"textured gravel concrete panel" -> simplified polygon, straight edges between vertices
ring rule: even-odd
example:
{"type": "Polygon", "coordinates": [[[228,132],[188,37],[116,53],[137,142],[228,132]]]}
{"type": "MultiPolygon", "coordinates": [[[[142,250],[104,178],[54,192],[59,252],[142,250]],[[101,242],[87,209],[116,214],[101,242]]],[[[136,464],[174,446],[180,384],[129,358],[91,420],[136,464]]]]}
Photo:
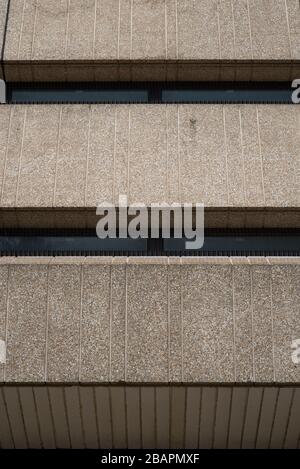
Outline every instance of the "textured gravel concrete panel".
{"type": "MultiPolygon", "coordinates": [[[[25,2],[22,9],[19,4],[17,10],[15,6],[10,4],[9,14],[16,15],[16,25],[13,25],[8,21],[7,43],[11,41],[13,36],[15,39],[15,47],[18,47],[17,56],[17,60],[22,57],[22,60],[29,60],[32,58],[34,43],[34,30],[36,23],[36,2],[31,0],[25,2]],[[19,37],[16,37],[14,30],[18,24],[22,25],[19,33],[19,37]]],[[[27,80],[34,80],[32,69],[30,66],[23,68],[18,77],[20,81],[27,80]]]]}
{"type": "Polygon", "coordinates": [[[40,382],[44,380],[45,374],[46,338],[45,334],[47,318],[47,285],[48,281],[47,266],[43,265],[39,265],[25,266],[17,265],[10,268],[8,299],[7,322],[8,326],[7,339],[7,363],[5,369],[6,381],[29,381],[40,382]],[[27,288],[29,284],[31,288],[27,288]]]}
{"type": "Polygon", "coordinates": [[[180,264],[171,264],[168,269],[168,313],[169,331],[168,335],[169,347],[169,381],[181,382],[183,377],[182,357],[182,349],[183,345],[182,340],[182,334],[183,316],[182,307],[181,274],[180,264]]]}
{"type": "Polygon", "coordinates": [[[128,164],[129,160],[129,151],[130,129],[129,124],[131,120],[131,106],[120,106],[116,109],[115,136],[115,145],[114,149],[115,161],[115,166],[114,173],[112,173],[113,185],[112,192],[113,190],[113,197],[114,203],[118,203],[119,194],[128,194],[129,190],[129,168],[128,164]]]}
{"type": "Polygon", "coordinates": [[[211,59],[220,59],[219,31],[218,26],[218,0],[205,0],[201,2],[197,0],[183,0],[177,3],[178,27],[178,59],[192,59],[208,57],[211,59]]]}
{"type": "Polygon", "coordinates": [[[252,322],[251,288],[251,271],[250,266],[244,265],[236,266],[233,270],[233,276],[232,280],[233,284],[233,304],[234,326],[234,339],[235,347],[234,351],[235,361],[235,379],[239,382],[248,382],[253,380],[253,368],[252,355],[253,351],[252,322]]]}
{"type": "Polygon", "coordinates": [[[130,145],[128,167],[129,188],[128,192],[129,198],[133,203],[143,202],[142,198],[149,203],[154,203],[158,200],[167,200],[166,187],[166,168],[167,164],[166,145],[166,106],[158,107],[155,105],[148,105],[146,108],[136,105],[132,107],[130,114],[130,145]]]}
{"type": "Polygon", "coordinates": [[[245,177],[245,196],[247,205],[256,207],[263,206],[265,202],[264,185],[264,178],[262,154],[260,146],[258,112],[256,106],[243,107],[245,106],[239,106],[241,129],[240,128],[242,145],[243,165],[245,177]]]}
{"type": "Polygon", "coordinates": [[[298,338],[300,330],[299,323],[299,313],[293,304],[293,299],[295,292],[298,298],[300,294],[299,279],[295,285],[296,276],[299,272],[299,267],[293,269],[288,265],[274,265],[272,272],[272,279],[273,299],[272,304],[274,324],[274,353],[276,376],[276,380],[280,382],[288,376],[290,381],[299,381],[300,377],[300,368],[292,362],[291,358],[292,348],[291,349],[292,339],[298,338]],[[293,337],[290,336],[290,331],[293,331],[293,337]]]}
{"type": "MultiPolygon", "coordinates": [[[[22,10],[18,2],[10,2],[10,18],[13,18],[13,21],[8,21],[7,24],[6,39],[5,43],[4,58],[7,53],[10,53],[17,61],[18,57],[18,50],[20,36],[20,32],[22,20],[22,10]]],[[[3,46],[4,32],[4,28],[6,17],[6,12],[8,0],[2,0],[1,3],[1,19],[0,19],[2,27],[1,28],[2,33],[1,36],[1,51],[3,46]],[[6,3],[6,5],[3,4],[6,3]]]]}
{"type": "Polygon", "coordinates": [[[196,266],[192,269],[184,264],[182,275],[184,288],[182,293],[183,311],[183,335],[184,339],[183,348],[183,371],[184,381],[198,381],[201,375],[201,380],[209,382],[215,376],[220,381],[234,381],[233,331],[232,292],[231,279],[232,275],[230,266],[196,266]]]}
{"type": "MultiPolygon", "coordinates": [[[[8,266],[0,266],[0,340],[5,343],[6,339],[6,329],[7,307],[7,302],[8,280],[8,266]]],[[[0,366],[0,380],[3,381],[4,377],[4,363],[1,359],[0,366]]]]}
{"type": "Polygon", "coordinates": [[[254,368],[254,380],[258,382],[272,381],[274,378],[274,359],[273,324],[271,271],[267,266],[260,266],[254,265],[251,271],[252,275],[252,312],[253,316],[254,368]]]}
{"type": "MultiPolygon", "coordinates": [[[[8,0],[0,0],[0,51],[1,53],[3,49],[4,51],[5,32],[6,22],[6,17],[8,2],[8,0]]],[[[0,68],[0,79],[3,78],[2,73],[2,65],[0,68]]]]}
{"type": "MultiPolygon", "coordinates": [[[[66,57],[67,35],[67,30],[69,17],[68,2],[67,0],[42,0],[36,4],[34,38],[34,44],[32,50],[32,59],[37,60],[64,60],[66,57]]],[[[13,25],[13,17],[10,16],[9,20],[13,25]]]]}
{"type": "Polygon", "coordinates": [[[181,197],[180,192],[180,163],[179,140],[179,107],[175,105],[168,105],[166,111],[166,128],[167,150],[167,181],[168,197],[167,202],[175,201],[176,200],[180,201],[181,197]]]}
{"type": "Polygon", "coordinates": [[[145,2],[145,0],[136,0],[133,2],[132,21],[133,25],[132,34],[132,45],[131,58],[133,59],[143,57],[144,60],[148,60],[153,58],[158,59],[166,58],[166,27],[165,4],[165,0],[157,0],[154,2],[145,2]]]}
{"type": "Polygon", "coordinates": [[[0,194],[2,193],[3,181],[5,169],[7,148],[10,123],[11,109],[7,106],[1,106],[0,115],[0,190],[1,190],[0,194]]]}
{"type": "Polygon", "coordinates": [[[258,117],[260,129],[260,140],[263,164],[265,195],[266,205],[272,204],[276,207],[283,203],[283,206],[297,206],[300,195],[300,187],[299,183],[300,171],[300,135],[299,128],[300,122],[298,112],[289,113],[287,108],[279,105],[272,108],[269,105],[265,111],[271,110],[265,113],[263,108],[258,108],[258,117]],[[286,125],[286,119],[289,114],[289,125],[286,125]],[[277,188],[275,193],[274,187],[277,188]]]}
{"type": "Polygon", "coordinates": [[[103,60],[116,59],[118,55],[118,40],[119,18],[119,2],[107,0],[100,1],[102,2],[97,1],[96,12],[95,37],[94,50],[94,58],[103,60]]]}
{"type": "Polygon", "coordinates": [[[48,333],[47,377],[50,382],[61,381],[78,381],[79,377],[79,355],[80,333],[81,293],[82,278],[81,277],[81,266],[63,263],[60,265],[51,265],[49,275],[49,288],[48,333]]]}
{"type": "Polygon", "coordinates": [[[109,381],[110,353],[110,300],[111,293],[110,266],[102,266],[90,266],[84,269],[83,278],[83,282],[81,322],[81,354],[80,381],[93,381],[97,375],[99,381],[109,381]]]}
{"type": "Polygon", "coordinates": [[[121,265],[111,265],[111,278],[110,299],[111,305],[110,328],[110,382],[119,382],[125,380],[126,359],[125,352],[127,319],[127,270],[123,259],[121,265]]]}
{"type": "Polygon", "coordinates": [[[233,60],[235,59],[235,37],[233,11],[233,6],[231,0],[224,0],[217,4],[218,20],[218,25],[220,37],[223,40],[220,40],[220,56],[222,59],[233,60]]]}
{"type": "MultiPolygon", "coordinates": [[[[300,269],[298,264],[294,269],[290,267],[290,287],[291,297],[293,300],[291,303],[291,308],[290,319],[292,340],[294,345],[294,341],[298,341],[300,337],[300,327],[299,308],[297,304],[300,300],[300,290],[299,279],[300,269]]],[[[289,369],[293,376],[298,382],[299,379],[299,365],[290,363],[289,369]]],[[[288,343],[287,339],[284,339],[281,335],[281,344],[288,343]]],[[[282,375],[277,379],[284,380],[284,369],[282,369],[282,375]]],[[[295,351],[295,346],[293,350],[295,351]]]]}
{"type": "Polygon", "coordinates": [[[227,383],[299,383],[299,366],[292,361],[292,340],[299,340],[299,303],[300,299],[299,276],[299,258],[188,258],[184,259],[138,258],[100,258],[70,258],[51,260],[47,258],[2,258],[0,265],[1,310],[0,323],[0,334],[7,342],[8,361],[0,376],[1,381],[69,382],[114,383],[120,382],[227,383]]]}
{"type": "MultiPolygon", "coordinates": [[[[235,51],[234,58],[238,57],[242,59],[252,58],[252,53],[251,34],[249,17],[248,10],[248,0],[233,0],[232,3],[234,30],[234,43],[235,51]]],[[[242,70],[237,70],[237,74],[240,73],[240,78],[242,70]]]]}
{"type": "Polygon", "coordinates": [[[224,105],[224,127],[226,147],[225,149],[226,155],[226,172],[228,188],[228,195],[229,205],[238,206],[243,206],[246,202],[246,185],[245,176],[244,157],[242,148],[241,129],[241,118],[240,109],[234,106],[226,107],[224,105]]]}
{"type": "Polygon", "coordinates": [[[10,79],[27,81],[38,80],[146,80],[155,78],[160,80],[189,79],[205,80],[218,79],[229,80],[234,79],[249,80],[254,77],[262,79],[290,79],[293,73],[293,61],[299,60],[299,6],[296,0],[249,0],[222,0],[182,0],[178,2],[171,0],[134,0],[87,0],[57,1],[41,0],[37,3],[33,0],[11,0],[7,39],[4,53],[6,74],[10,79]],[[59,63],[54,67],[44,62],[54,60],[59,63]],[[183,66],[184,60],[195,61],[187,67],[183,66]],[[253,60],[266,62],[252,64],[253,60]],[[229,64],[229,60],[240,61],[229,64]],[[127,61],[136,61],[129,65],[127,61]],[[150,66],[146,63],[155,62],[150,66]],[[100,62],[106,62],[104,67],[100,62]]]}
{"type": "Polygon", "coordinates": [[[286,0],[290,36],[291,50],[292,58],[295,60],[299,60],[300,58],[300,8],[298,0],[286,0]]]}
{"type": "MultiPolygon", "coordinates": [[[[146,204],[153,202],[203,202],[207,208],[229,208],[242,209],[236,216],[224,212],[223,226],[241,226],[241,220],[245,220],[244,208],[294,209],[300,206],[300,188],[298,183],[300,171],[299,107],[283,105],[274,106],[268,105],[169,105],[92,105],[14,106],[1,106],[0,113],[2,124],[0,138],[0,149],[3,160],[0,164],[1,208],[19,208],[58,207],[68,209],[92,208],[103,202],[118,201],[119,194],[127,194],[129,202],[142,202],[146,204]]],[[[260,224],[256,210],[253,220],[255,226],[297,226],[296,213],[262,213],[263,218],[260,224]]],[[[85,222],[80,215],[77,222],[85,222]]]]}
{"type": "Polygon", "coordinates": [[[89,118],[90,116],[89,107],[82,105],[69,105],[62,108],[61,122],[57,145],[58,149],[56,168],[56,177],[54,203],[58,206],[64,206],[66,201],[73,201],[80,206],[84,206],[88,149],[89,125],[89,118]]]}
{"type": "Polygon", "coordinates": [[[96,10],[95,32],[94,49],[94,59],[109,60],[118,58],[118,49],[119,27],[119,9],[120,1],[103,0],[101,1],[97,1],[96,10]]]}
{"type": "MultiPolygon", "coordinates": [[[[2,182],[1,204],[4,206],[10,206],[12,207],[16,205],[18,180],[19,176],[20,160],[22,149],[22,141],[27,109],[23,107],[13,107],[11,110],[11,116],[9,126],[9,135],[5,159],[5,171],[2,182]]],[[[1,105],[0,113],[4,109],[1,105]]]]}
{"type": "Polygon", "coordinates": [[[26,116],[26,125],[24,129],[22,145],[22,152],[20,158],[20,170],[16,203],[26,207],[30,206],[33,200],[35,201],[35,206],[40,207],[44,206],[49,207],[53,202],[53,191],[55,180],[57,149],[57,137],[59,124],[60,106],[54,106],[49,114],[49,107],[45,106],[29,107],[26,116]]]}
{"type": "Polygon", "coordinates": [[[115,151],[115,143],[116,117],[117,107],[108,105],[99,107],[92,107],[89,112],[88,147],[88,152],[86,170],[86,178],[87,184],[85,198],[85,205],[92,206],[100,202],[113,202],[113,192],[114,182],[113,177],[114,173],[115,151]]]}
{"type": "MultiPolygon", "coordinates": [[[[118,53],[117,57],[120,58],[129,60],[131,58],[132,48],[131,42],[132,36],[132,24],[131,20],[132,6],[132,0],[124,0],[119,3],[119,19],[118,42],[118,53]]],[[[123,73],[120,73],[120,76],[127,76],[127,79],[130,79],[130,66],[128,65],[123,68],[123,73]]]]}
{"type": "MultiPolygon", "coordinates": [[[[177,39],[178,35],[177,28],[178,27],[177,20],[178,18],[177,3],[172,0],[165,0],[166,26],[166,39],[167,59],[174,58],[178,58],[178,43],[177,39]]],[[[167,73],[166,78],[172,79],[172,73],[169,77],[167,73]]]]}
{"type": "Polygon", "coordinates": [[[289,26],[287,21],[286,0],[270,0],[266,1],[256,0],[249,0],[249,11],[251,28],[251,32],[253,52],[253,59],[290,59],[291,55],[289,31],[289,26]]]}
{"type": "Polygon", "coordinates": [[[165,266],[143,265],[129,265],[127,273],[127,297],[129,301],[127,305],[126,364],[126,380],[142,382],[153,381],[162,382],[168,380],[168,345],[166,340],[168,327],[167,288],[167,270],[165,266]]]}
{"type": "Polygon", "coordinates": [[[93,59],[94,53],[94,37],[95,15],[95,0],[72,0],[70,3],[68,22],[67,41],[66,48],[66,60],[75,60],[79,57],[84,57],[86,60],[93,59]]]}
{"type": "Polygon", "coordinates": [[[180,202],[194,203],[206,200],[205,204],[211,205],[212,201],[219,207],[228,205],[228,197],[225,142],[224,131],[223,110],[214,106],[204,105],[195,107],[187,105],[183,105],[179,107],[179,142],[180,186],[181,193],[180,202]]]}

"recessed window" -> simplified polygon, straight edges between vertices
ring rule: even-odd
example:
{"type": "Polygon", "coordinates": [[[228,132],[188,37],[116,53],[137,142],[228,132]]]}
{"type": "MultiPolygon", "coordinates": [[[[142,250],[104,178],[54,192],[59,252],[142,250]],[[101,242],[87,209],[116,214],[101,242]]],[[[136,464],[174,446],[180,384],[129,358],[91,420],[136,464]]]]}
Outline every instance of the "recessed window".
{"type": "MultiPolygon", "coordinates": [[[[209,233],[205,236],[203,248],[200,250],[203,255],[213,256],[217,255],[240,256],[249,256],[253,255],[262,256],[267,256],[293,255],[298,256],[300,253],[300,233],[296,232],[289,232],[285,233],[264,231],[258,232],[245,231],[237,232],[221,232],[209,233]]],[[[171,255],[175,253],[178,255],[188,255],[185,246],[185,239],[176,239],[167,239],[163,241],[163,249],[166,254],[171,255]]],[[[191,255],[195,255],[198,251],[191,251],[191,255]]]]}
{"type": "Polygon", "coordinates": [[[0,255],[13,255],[17,256],[24,255],[66,255],[100,255],[104,252],[112,254],[116,252],[130,252],[134,253],[147,251],[147,245],[146,240],[140,239],[109,239],[101,240],[96,236],[95,231],[69,230],[65,231],[55,230],[41,230],[37,231],[33,230],[23,230],[21,231],[0,231],[0,255]]]}
{"type": "Polygon", "coordinates": [[[54,87],[29,88],[19,86],[21,87],[11,87],[8,93],[8,101],[11,103],[61,103],[146,103],[149,101],[147,89],[131,89],[121,88],[117,89],[85,88],[58,88],[54,87]]]}
{"type": "Polygon", "coordinates": [[[232,82],[171,82],[163,83],[155,82],[147,83],[135,82],[123,83],[53,83],[31,83],[27,84],[7,83],[7,97],[8,103],[22,104],[65,103],[171,103],[228,103],[263,103],[274,104],[279,103],[292,104],[292,92],[291,83],[280,82],[276,83],[232,82]]]}
{"type": "Polygon", "coordinates": [[[150,239],[109,239],[101,240],[97,238],[94,230],[0,230],[0,256],[103,256],[107,255],[132,256],[300,256],[300,230],[206,230],[203,249],[198,250],[185,250],[185,239],[150,239]]]}

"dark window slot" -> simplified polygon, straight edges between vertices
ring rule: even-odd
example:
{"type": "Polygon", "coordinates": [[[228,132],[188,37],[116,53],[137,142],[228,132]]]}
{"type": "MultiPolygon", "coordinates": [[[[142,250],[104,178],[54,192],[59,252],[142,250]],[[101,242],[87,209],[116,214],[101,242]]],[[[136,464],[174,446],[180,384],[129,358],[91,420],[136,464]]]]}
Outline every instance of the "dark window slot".
{"type": "Polygon", "coordinates": [[[235,103],[272,104],[292,104],[292,94],[294,90],[289,82],[162,82],[117,82],[113,83],[103,82],[99,83],[7,83],[7,99],[9,104],[39,104],[82,103],[86,104],[99,103],[145,103],[199,103],[209,104],[220,103],[231,104],[235,103]]]}
{"type": "Polygon", "coordinates": [[[111,239],[101,240],[97,238],[94,230],[0,230],[0,256],[112,256],[116,255],[121,256],[300,256],[300,230],[207,230],[205,234],[205,240],[203,248],[199,250],[185,250],[185,239],[139,239],[135,240],[129,239],[111,239]]]}

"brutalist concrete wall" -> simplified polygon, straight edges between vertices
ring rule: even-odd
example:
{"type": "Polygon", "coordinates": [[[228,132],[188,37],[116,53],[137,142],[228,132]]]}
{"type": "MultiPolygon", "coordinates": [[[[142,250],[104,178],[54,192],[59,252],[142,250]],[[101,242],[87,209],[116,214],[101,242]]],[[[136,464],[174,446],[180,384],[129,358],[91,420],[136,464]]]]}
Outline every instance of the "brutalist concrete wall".
{"type": "Polygon", "coordinates": [[[6,44],[4,54],[6,73],[9,80],[92,80],[199,79],[248,80],[252,78],[267,79],[288,79],[300,72],[300,9],[298,0],[182,0],[178,1],[172,0],[39,0],[11,0],[6,44]],[[184,65],[185,61],[191,62],[188,68],[184,65]],[[54,61],[56,66],[48,65],[54,61]]]}
{"type": "Polygon", "coordinates": [[[0,381],[8,383],[73,383],[121,383],[300,383],[300,368],[292,360],[292,341],[300,338],[300,263],[299,258],[120,258],[2,258],[0,262],[0,339],[5,341],[7,349],[7,363],[0,368],[0,381]]]}
{"type": "Polygon", "coordinates": [[[0,58],[1,62],[0,69],[0,79],[3,79],[3,69],[2,62],[4,55],[4,44],[5,38],[6,26],[7,12],[8,0],[0,0],[0,58]]]}
{"type": "Polygon", "coordinates": [[[289,211],[300,206],[300,107],[294,105],[73,105],[5,105],[0,108],[0,183],[1,208],[59,208],[71,209],[93,207],[102,202],[118,203],[119,194],[127,194],[129,203],[190,203],[203,202],[207,208],[237,208],[284,209],[288,218],[289,211]]]}

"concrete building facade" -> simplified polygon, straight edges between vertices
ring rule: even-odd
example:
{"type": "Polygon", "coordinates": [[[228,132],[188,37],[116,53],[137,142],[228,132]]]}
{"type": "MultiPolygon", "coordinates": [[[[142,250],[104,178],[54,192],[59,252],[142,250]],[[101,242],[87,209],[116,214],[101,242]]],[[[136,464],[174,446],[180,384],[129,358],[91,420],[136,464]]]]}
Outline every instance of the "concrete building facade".
{"type": "MultiPolygon", "coordinates": [[[[76,256],[0,256],[0,340],[6,349],[0,361],[0,448],[300,448],[300,360],[293,359],[293,344],[300,342],[300,256],[251,256],[76,256]]],[[[225,104],[103,104],[0,104],[0,230],[94,229],[96,225],[96,207],[101,202],[117,203],[119,195],[127,194],[129,203],[204,203],[206,229],[300,230],[300,107],[293,104],[225,104]]],[[[297,0],[0,0],[0,77],[8,84],[72,83],[131,82],[222,82],[285,83],[300,78],[300,6],[297,0]]]]}

